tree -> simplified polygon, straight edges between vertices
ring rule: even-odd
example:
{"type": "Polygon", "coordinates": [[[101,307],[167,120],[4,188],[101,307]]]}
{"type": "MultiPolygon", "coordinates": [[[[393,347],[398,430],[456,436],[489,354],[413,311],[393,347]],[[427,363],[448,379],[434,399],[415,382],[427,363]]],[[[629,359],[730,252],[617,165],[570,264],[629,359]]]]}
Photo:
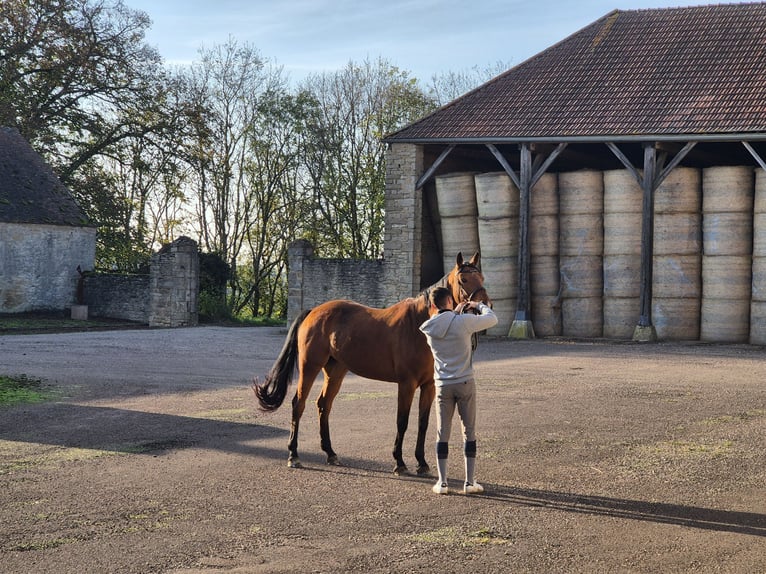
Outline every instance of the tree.
{"type": "Polygon", "coordinates": [[[384,167],[385,150],[381,140],[382,136],[421,116],[433,108],[433,103],[418,86],[416,80],[383,59],[374,62],[366,61],[361,64],[350,63],[338,72],[321,74],[310,77],[304,87],[316,99],[316,110],[310,126],[312,140],[306,149],[304,160],[316,212],[311,239],[317,248],[330,256],[360,258],[376,258],[381,254],[384,217],[385,172],[384,167]]]}
{"type": "Polygon", "coordinates": [[[508,63],[499,61],[492,65],[481,68],[475,66],[471,68],[457,71],[450,71],[437,75],[433,75],[430,83],[426,88],[428,94],[435,101],[438,106],[442,106],[474,89],[510,68],[508,63]]]}

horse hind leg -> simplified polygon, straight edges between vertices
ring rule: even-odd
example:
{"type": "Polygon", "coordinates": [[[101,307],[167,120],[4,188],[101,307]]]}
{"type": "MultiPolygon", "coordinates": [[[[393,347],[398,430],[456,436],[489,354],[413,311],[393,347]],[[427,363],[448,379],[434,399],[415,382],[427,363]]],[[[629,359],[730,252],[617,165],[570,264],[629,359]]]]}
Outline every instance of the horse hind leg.
{"type": "Polygon", "coordinates": [[[308,397],[314,381],[320,370],[318,367],[311,367],[307,365],[302,365],[300,369],[299,379],[296,392],[292,402],[291,431],[288,446],[288,467],[295,468],[302,468],[298,453],[298,439],[300,420],[303,414],[308,397]]]}
{"type": "Polygon", "coordinates": [[[340,389],[343,380],[348,371],[347,368],[336,361],[331,359],[324,368],[324,383],[322,391],[317,401],[319,420],[321,448],[327,454],[327,464],[341,466],[336,453],[332,447],[329,422],[329,417],[333,403],[340,389]]]}

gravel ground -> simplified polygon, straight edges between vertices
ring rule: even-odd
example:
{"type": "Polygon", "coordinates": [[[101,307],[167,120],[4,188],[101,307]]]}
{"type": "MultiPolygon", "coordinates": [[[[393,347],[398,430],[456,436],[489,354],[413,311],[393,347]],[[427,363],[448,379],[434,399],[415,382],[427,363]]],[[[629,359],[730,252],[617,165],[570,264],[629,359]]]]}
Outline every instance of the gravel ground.
{"type": "MultiPolygon", "coordinates": [[[[766,516],[764,431],[766,427],[766,353],[761,347],[695,344],[482,340],[475,358],[480,392],[477,478],[488,490],[484,496],[434,495],[430,490],[433,478],[393,475],[392,447],[395,431],[395,385],[348,376],[331,416],[334,446],[345,466],[327,467],[320,449],[315,410],[308,408],[301,430],[302,470],[286,468],[289,407],[267,414],[259,412],[249,385],[253,375],[264,375],[281,349],[285,329],[200,327],[168,330],[137,330],[0,336],[0,374],[38,377],[56,396],[51,402],[0,409],[0,571],[7,573],[134,573],[428,572],[461,573],[766,572],[766,516]]],[[[462,474],[460,448],[454,444],[449,477],[457,489],[462,474]]],[[[414,467],[415,408],[405,446],[406,460],[414,467]]],[[[429,461],[433,464],[433,423],[429,432],[429,461]]]]}

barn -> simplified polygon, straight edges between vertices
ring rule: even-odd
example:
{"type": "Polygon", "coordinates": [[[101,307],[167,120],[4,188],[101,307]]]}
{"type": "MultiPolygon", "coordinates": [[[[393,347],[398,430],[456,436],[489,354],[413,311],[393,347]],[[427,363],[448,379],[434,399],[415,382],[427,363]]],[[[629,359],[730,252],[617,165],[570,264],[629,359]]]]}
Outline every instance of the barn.
{"type": "Polygon", "coordinates": [[[44,160],[14,128],[0,128],[0,313],[17,313],[33,311],[65,310],[75,303],[79,276],[77,268],[88,271],[94,268],[96,238],[96,230],[72,196],[44,160]]]}
{"type": "Polygon", "coordinates": [[[388,136],[385,250],[387,300],[414,293],[435,281],[454,261],[455,253],[481,250],[483,271],[501,321],[493,334],[522,338],[554,336],[646,340],[699,340],[712,342],[766,344],[766,26],[766,2],[663,9],[616,10],[420,120],[388,136]]]}

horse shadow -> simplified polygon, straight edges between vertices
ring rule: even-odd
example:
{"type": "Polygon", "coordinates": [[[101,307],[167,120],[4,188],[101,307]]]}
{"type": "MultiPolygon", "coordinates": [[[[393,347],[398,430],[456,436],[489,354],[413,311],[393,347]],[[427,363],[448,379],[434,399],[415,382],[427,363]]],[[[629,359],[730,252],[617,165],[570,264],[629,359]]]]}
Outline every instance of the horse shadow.
{"type": "Polygon", "coordinates": [[[110,407],[91,406],[65,403],[49,403],[11,413],[6,411],[0,421],[0,440],[124,453],[156,455],[163,452],[193,447],[278,459],[285,459],[285,448],[271,448],[258,444],[261,440],[288,435],[287,431],[276,427],[252,423],[139,411],[110,407]]]}

